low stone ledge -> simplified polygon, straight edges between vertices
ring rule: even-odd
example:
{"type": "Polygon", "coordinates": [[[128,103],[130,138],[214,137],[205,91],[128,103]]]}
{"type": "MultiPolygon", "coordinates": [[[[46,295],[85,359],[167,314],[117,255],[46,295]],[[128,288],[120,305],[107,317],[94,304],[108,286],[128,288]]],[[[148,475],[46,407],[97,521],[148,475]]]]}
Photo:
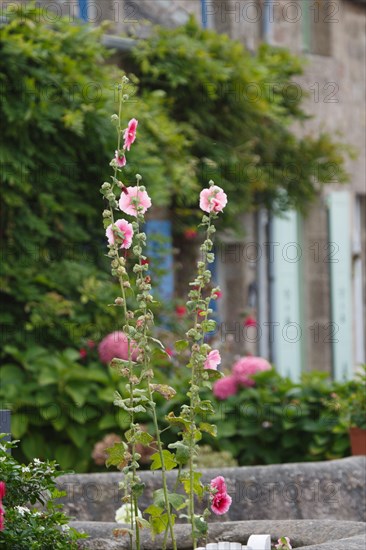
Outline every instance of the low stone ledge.
{"type": "MultiPolygon", "coordinates": [[[[309,550],[360,550],[365,548],[366,537],[365,532],[365,524],[361,522],[354,522],[327,520],[299,520],[265,521],[254,521],[214,523],[209,525],[208,542],[215,542],[224,541],[246,543],[251,534],[270,533],[274,543],[281,536],[289,536],[294,549],[309,550]]],[[[123,527],[121,524],[104,522],[72,522],[71,525],[89,534],[91,539],[81,542],[82,548],[93,550],[115,549],[129,550],[129,541],[127,537],[113,538],[113,530],[123,527]]],[[[176,525],[175,529],[179,550],[191,550],[192,546],[190,542],[190,527],[186,525],[176,525]]],[[[153,542],[148,532],[143,530],[141,536],[142,550],[161,550],[162,544],[162,536],[157,537],[153,542]]],[[[168,542],[168,549],[172,548],[168,542]]]]}
{"type": "MultiPolygon", "coordinates": [[[[335,519],[353,521],[366,521],[366,457],[359,456],[330,461],[307,463],[293,463],[276,465],[212,469],[203,470],[203,481],[208,482],[219,474],[225,476],[229,492],[233,499],[231,507],[225,518],[232,521],[268,519],[266,520],[287,519],[335,519]]],[[[58,485],[69,493],[59,501],[64,504],[65,512],[79,520],[92,521],[113,521],[116,509],[121,505],[122,494],[118,489],[118,484],[123,478],[121,473],[98,473],[94,474],[71,474],[58,478],[58,485]]],[[[143,471],[139,473],[146,485],[146,489],[140,501],[142,510],[151,503],[153,491],[161,486],[160,472],[143,471]]],[[[168,484],[173,489],[176,473],[168,471],[168,484]]],[[[212,517],[213,521],[221,521],[220,517],[212,517]]]]}

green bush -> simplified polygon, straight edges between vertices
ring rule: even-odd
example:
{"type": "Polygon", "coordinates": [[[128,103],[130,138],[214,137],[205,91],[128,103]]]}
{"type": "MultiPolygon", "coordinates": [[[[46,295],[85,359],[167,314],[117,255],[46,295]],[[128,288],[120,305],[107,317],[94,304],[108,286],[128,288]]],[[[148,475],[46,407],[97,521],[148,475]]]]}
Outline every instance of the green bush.
{"type": "Polygon", "coordinates": [[[349,439],[347,429],[341,427],[340,410],[329,408],[329,401],[334,401],[333,396],[336,392],[343,393],[351,391],[352,382],[341,385],[327,380],[325,373],[314,372],[304,375],[301,384],[296,384],[287,378],[283,378],[273,370],[255,374],[256,385],[249,388],[241,388],[236,395],[230,397],[224,401],[216,401],[215,406],[217,413],[211,420],[217,423],[218,432],[217,439],[210,443],[214,448],[228,450],[232,455],[242,465],[313,461],[339,458],[349,455],[349,439]]]}
{"type": "Polygon", "coordinates": [[[5,528],[0,533],[0,548],[12,550],[65,550],[78,548],[77,540],[86,537],[68,526],[69,518],[63,514],[61,505],[55,503],[55,499],[65,494],[56,488],[55,479],[64,472],[56,470],[56,462],[45,462],[35,459],[27,465],[18,463],[9,452],[15,450],[17,442],[7,443],[3,438],[4,434],[0,434],[0,480],[6,483],[6,492],[3,502],[5,509],[5,528]]]}

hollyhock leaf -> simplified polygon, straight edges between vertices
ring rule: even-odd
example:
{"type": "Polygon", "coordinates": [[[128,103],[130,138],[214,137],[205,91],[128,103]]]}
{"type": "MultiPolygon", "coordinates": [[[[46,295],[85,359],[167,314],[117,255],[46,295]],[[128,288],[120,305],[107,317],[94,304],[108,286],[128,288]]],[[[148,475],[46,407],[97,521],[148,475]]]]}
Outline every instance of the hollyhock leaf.
{"type": "Polygon", "coordinates": [[[161,384],[150,384],[150,387],[153,392],[156,392],[163,396],[166,400],[169,400],[173,398],[176,394],[177,393],[175,389],[167,385],[161,384]]]}
{"type": "Polygon", "coordinates": [[[189,342],[185,340],[179,340],[175,342],[174,346],[177,352],[179,352],[183,351],[188,348],[189,344],[189,342]]]}
{"type": "Polygon", "coordinates": [[[208,530],[208,525],[207,523],[202,516],[195,516],[194,521],[194,525],[196,534],[200,537],[206,535],[208,530]]]}
{"type": "Polygon", "coordinates": [[[155,504],[153,504],[144,510],[144,514],[145,513],[153,517],[159,517],[164,512],[164,508],[159,506],[155,504]]]}
{"type": "Polygon", "coordinates": [[[168,499],[173,508],[178,511],[186,507],[186,499],[183,495],[175,493],[171,493],[168,495],[168,499]]]}
{"type": "Polygon", "coordinates": [[[171,424],[176,425],[180,425],[184,427],[188,432],[188,430],[191,424],[190,421],[180,416],[178,417],[175,416],[174,412],[170,412],[169,414],[165,416],[165,419],[171,424]]]}
{"type": "Polygon", "coordinates": [[[179,441],[176,442],[168,445],[168,448],[173,449],[175,449],[175,457],[178,463],[178,464],[183,465],[187,464],[189,460],[190,455],[190,451],[188,446],[186,446],[183,442],[179,441]]]}
{"type": "Polygon", "coordinates": [[[150,528],[151,526],[149,522],[146,520],[142,518],[136,518],[136,522],[140,529],[145,528],[151,529],[150,528]]]}
{"type": "Polygon", "coordinates": [[[207,320],[202,322],[202,329],[206,332],[210,332],[215,330],[217,325],[215,321],[213,320],[207,320]]]}
{"type": "MultiPolygon", "coordinates": [[[[204,400],[195,406],[194,411],[196,414],[200,414],[207,415],[207,413],[214,413],[215,411],[211,401],[207,400],[204,400]]],[[[212,371],[212,373],[217,373],[217,371],[212,371]]]]}
{"type": "Polygon", "coordinates": [[[206,369],[205,372],[207,375],[210,381],[215,381],[224,377],[223,373],[219,371],[211,369],[206,369]]]}
{"type": "Polygon", "coordinates": [[[141,496],[142,495],[145,488],[145,483],[141,482],[135,482],[131,487],[131,491],[132,489],[133,493],[137,498],[141,496]]]}
{"type": "Polygon", "coordinates": [[[128,463],[131,457],[130,453],[128,452],[128,448],[125,442],[117,442],[113,446],[106,449],[108,456],[106,463],[107,467],[111,466],[115,466],[119,469],[124,468],[128,463]]]}
{"type": "Polygon", "coordinates": [[[211,424],[203,422],[199,424],[199,428],[200,430],[205,432],[208,433],[214,437],[218,436],[217,435],[217,429],[216,425],[211,424]]]}
{"type": "MultiPolygon", "coordinates": [[[[162,452],[164,461],[165,469],[168,471],[174,469],[177,465],[177,463],[175,459],[175,456],[167,450],[163,450],[162,452]]],[[[153,470],[160,469],[162,465],[161,460],[160,453],[157,452],[152,455],[151,456],[152,463],[150,468],[153,470]]]]}
{"type": "Polygon", "coordinates": [[[142,444],[142,445],[147,446],[154,440],[154,437],[150,434],[146,432],[142,431],[137,431],[135,435],[135,441],[142,444]]]}
{"type": "MultiPolygon", "coordinates": [[[[200,479],[202,475],[200,472],[194,472],[193,477],[193,491],[198,497],[202,497],[203,495],[204,489],[200,479]]],[[[181,479],[184,489],[188,496],[190,493],[190,482],[189,471],[181,473],[181,479]]]]}

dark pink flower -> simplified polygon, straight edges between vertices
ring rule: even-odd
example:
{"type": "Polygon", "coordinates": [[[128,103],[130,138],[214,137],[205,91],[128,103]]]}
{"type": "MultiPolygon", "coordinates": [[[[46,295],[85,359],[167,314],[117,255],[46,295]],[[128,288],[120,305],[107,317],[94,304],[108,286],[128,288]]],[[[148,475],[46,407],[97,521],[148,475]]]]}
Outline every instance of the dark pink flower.
{"type": "Polygon", "coordinates": [[[5,482],[1,481],[0,482],[0,530],[1,532],[4,528],[4,520],[5,512],[2,503],[2,499],[4,498],[6,491],[6,487],[5,482]]]}
{"type": "Polygon", "coordinates": [[[123,135],[124,139],[124,147],[128,152],[130,149],[130,147],[134,142],[136,138],[136,133],[138,122],[135,118],[134,118],[129,121],[128,126],[125,130],[123,135]]]}
{"type": "Polygon", "coordinates": [[[115,153],[115,161],[118,167],[122,168],[123,167],[126,165],[126,158],[123,152],[116,150],[115,153]]]}
{"type": "Polygon", "coordinates": [[[186,228],[184,231],[184,237],[188,240],[192,240],[196,238],[197,234],[198,234],[196,229],[194,228],[186,228]]]}
{"type": "Polygon", "coordinates": [[[95,341],[91,339],[90,338],[87,342],[87,345],[89,349],[93,349],[96,345],[95,341]]]}
{"type": "Polygon", "coordinates": [[[223,190],[219,187],[214,185],[207,189],[203,189],[200,194],[200,207],[203,211],[208,212],[221,212],[227,204],[227,196],[223,190]]]}
{"type": "Polygon", "coordinates": [[[175,311],[178,317],[183,317],[186,313],[186,307],[182,305],[183,306],[176,306],[175,311]]]}
{"type": "Polygon", "coordinates": [[[87,355],[87,350],[85,348],[81,348],[79,351],[80,358],[84,359],[87,355]]]}
{"type": "Polygon", "coordinates": [[[255,386],[255,382],[252,378],[252,375],[263,371],[269,370],[272,368],[270,364],[266,359],[259,357],[252,356],[248,356],[239,359],[234,365],[232,370],[234,379],[236,379],[237,383],[247,387],[255,386]]]}
{"type": "Polygon", "coordinates": [[[119,201],[119,207],[121,211],[132,216],[137,216],[138,213],[144,214],[151,205],[151,200],[146,190],[142,190],[137,186],[132,187],[127,187],[125,192],[121,194],[119,201]],[[139,210],[137,209],[139,206],[139,210]]]}
{"type": "Polygon", "coordinates": [[[216,298],[216,299],[220,299],[222,296],[222,292],[219,290],[217,290],[213,293],[216,298]]]}
{"type": "Polygon", "coordinates": [[[220,354],[218,350],[211,350],[207,356],[204,364],[204,368],[206,369],[210,369],[217,370],[217,366],[221,363],[221,358],[220,354]]]}
{"type": "Polygon", "coordinates": [[[257,323],[254,317],[249,316],[245,319],[244,323],[244,327],[256,327],[257,325],[257,323]]]}
{"type": "Polygon", "coordinates": [[[236,395],[238,387],[236,378],[233,376],[227,376],[220,379],[215,382],[213,388],[213,392],[216,397],[221,400],[224,400],[231,396],[236,395]]]}
{"type": "Polygon", "coordinates": [[[106,230],[106,235],[108,239],[109,244],[114,244],[116,238],[115,234],[117,231],[114,227],[115,225],[118,230],[123,236],[122,238],[117,235],[117,242],[121,242],[120,248],[128,249],[131,245],[134,232],[133,231],[132,225],[123,219],[119,219],[121,220],[116,220],[114,224],[109,225],[106,230]]]}
{"type": "Polygon", "coordinates": [[[232,502],[232,498],[227,494],[227,489],[226,485],[225,480],[222,476],[218,476],[211,481],[210,485],[213,490],[213,494],[211,496],[211,508],[214,513],[218,515],[225,514],[229,509],[232,502]]]}
{"type": "MultiPolygon", "coordinates": [[[[100,343],[98,347],[99,357],[101,361],[106,364],[109,364],[113,358],[117,358],[125,360],[128,360],[128,340],[126,334],[121,331],[116,331],[107,335],[100,343]]],[[[136,361],[138,354],[138,350],[134,341],[131,342],[132,360],[136,361]]]]}

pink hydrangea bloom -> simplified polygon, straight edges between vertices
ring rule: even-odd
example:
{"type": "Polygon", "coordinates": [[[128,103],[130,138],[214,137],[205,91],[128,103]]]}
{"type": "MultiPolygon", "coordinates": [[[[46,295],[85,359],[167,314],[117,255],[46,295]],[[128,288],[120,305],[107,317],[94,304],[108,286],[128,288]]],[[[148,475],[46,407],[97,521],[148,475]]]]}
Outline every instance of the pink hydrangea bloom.
{"type": "Polygon", "coordinates": [[[133,144],[136,138],[136,131],[138,123],[138,121],[134,118],[129,121],[128,126],[125,130],[123,135],[124,139],[124,148],[128,151],[130,150],[130,146],[133,144]]]}
{"type": "Polygon", "coordinates": [[[124,167],[126,164],[126,159],[125,155],[117,150],[115,152],[115,160],[117,164],[118,167],[124,167]]]}
{"type": "Polygon", "coordinates": [[[236,379],[237,383],[247,387],[255,386],[255,382],[252,378],[252,375],[258,372],[269,370],[272,368],[270,364],[266,359],[259,357],[251,356],[247,356],[239,359],[234,365],[232,370],[234,378],[236,379]]]}
{"type": "Polygon", "coordinates": [[[218,350],[214,350],[210,351],[206,358],[206,360],[204,364],[204,368],[206,369],[210,369],[217,370],[217,366],[221,363],[221,358],[220,354],[218,350]]]}
{"type": "Polygon", "coordinates": [[[220,187],[213,185],[207,189],[203,189],[200,194],[200,207],[203,211],[208,212],[221,212],[227,204],[227,195],[220,187]]]}
{"type": "Polygon", "coordinates": [[[225,514],[229,509],[232,502],[232,498],[227,494],[227,489],[226,485],[225,480],[222,476],[218,476],[212,480],[210,484],[212,489],[216,490],[215,494],[211,495],[211,509],[215,514],[220,515],[225,514]]]}
{"type": "MultiPolygon", "coordinates": [[[[125,333],[121,331],[114,331],[106,336],[100,343],[98,347],[99,357],[102,363],[109,364],[113,358],[117,358],[125,360],[128,360],[128,341],[127,337],[125,333]]],[[[138,350],[134,341],[131,341],[131,350],[132,352],[131,357],[133,361],[136,361],[138,354],[138,350]]]]}
{"type": "Polygon", "coordinates": [[[151,200],[148,194],[144,189],[143,191],[137,186],[132,187],[127,187],[126,192],[122,193],[119,202],[119,206],[120,210],[127,214],[134,216],[137,216],[137,206],[141,208],[140,213],[144,214],[151,205],[151,200]]]}
{"type": "Polygon", "coordinates": [[[221,400],[224,400],[231,396],[236,394],[238,389],[236,377],[232,376],[227,376],[220,379],[215,382],[213,388],[213,392],[216,397],[221,400]]]}
{"type": "MultiPolygon", "coordinates": [[[[121,244],[120,248],[124,248],[127,249],[131,247],[133,235],[133,230],[132,225],[125,220],[121,219],[115,221],[114,225],[118,227],[119,231],[123,234],[123,241],[121,244]]],[[[115,236],[113,230],[113,223],[107,227],[106,231],[106,235],[108,239],[109,244],[114,244],[115,240],[115,236]]]]}

